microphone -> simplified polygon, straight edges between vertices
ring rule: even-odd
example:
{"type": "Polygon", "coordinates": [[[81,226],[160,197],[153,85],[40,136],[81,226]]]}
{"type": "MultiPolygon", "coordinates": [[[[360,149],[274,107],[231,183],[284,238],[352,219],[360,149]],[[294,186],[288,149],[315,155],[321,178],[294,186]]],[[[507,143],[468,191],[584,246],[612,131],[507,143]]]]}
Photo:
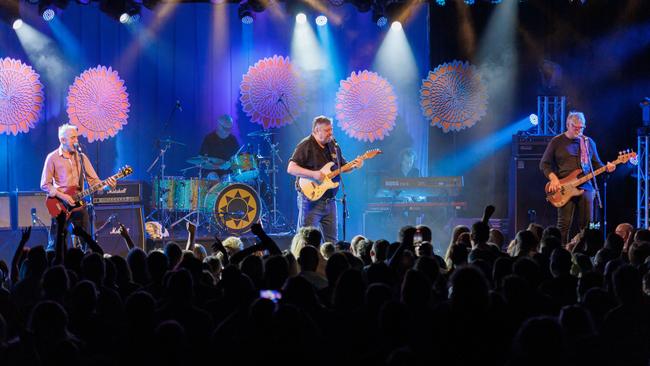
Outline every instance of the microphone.
{"type": "Polygon", "coordinates": [[[37,217],[36,208],[31,208],[31,211],[32,225],[36,225],[38,217],[37,219],[37,217]]]}
{"type": "Polygon", "coordinates": [[[331,141],[336,147],[339,147],[339,145],[337,141],[336,141],[334,137],[333,138],[332,136],[331,141]]]}
{"type": "Polygon", "coordinates": [[[182,107],[181,102],[180,100],[176,100],[176,108],[181,112],[183,111],[182,107]]]}
{"type": "Polygon", "coordinates": [[[82,151],[81,147],[79,143],[74,143],[74,145],[73,145],[76,151],[80,153],[81,155],[82,151]]]}

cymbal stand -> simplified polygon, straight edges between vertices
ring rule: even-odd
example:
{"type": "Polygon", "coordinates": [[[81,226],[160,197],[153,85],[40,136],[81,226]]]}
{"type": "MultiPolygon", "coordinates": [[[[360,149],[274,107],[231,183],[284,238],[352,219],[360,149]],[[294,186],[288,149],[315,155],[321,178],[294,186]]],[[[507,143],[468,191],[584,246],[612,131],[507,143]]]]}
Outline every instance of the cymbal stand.
{"type": "MultiPolygon", "coordinates": [[[[150,173],[157,163],[160,161],[160,181],[163,182],[165,181],[165,171],[166,167],[165,162],[165,155],[167,151],[171,146],[171,142],[168,138],[163,144],[162,140],[158,140],[160,148],[159,154],[152,163],[147,170],[147,173],[150,173]]],[[[159,210],[160,210],[160,222],[164,230],[167,224],[170,219],[168,211],[164,207],[163,202],[163,195],[170,190],[167,188],[159,187],[157,193],[156,201],[160,208],[160,209],[154,209],[146,218],[147,221],[150,218],[159,210]]],[[[163,247],[165,243],[165,238],[163,236],[163,247]]]]}
{"type": "Polygon", "coordinates": [[[277,203],[277,193],[278,189],[277,184],[278,162],[281,163],[283,162],[279,154],[279,143],[273,143],[271,136],[273,135],[267,135],[263,137],[269,146],[271,155],[271,167],[270,171],[271,175],[271,182],[272,204],[270,225],[270,232],[286,228],[287,224],[286,217],[278,210],[277,203]]]}

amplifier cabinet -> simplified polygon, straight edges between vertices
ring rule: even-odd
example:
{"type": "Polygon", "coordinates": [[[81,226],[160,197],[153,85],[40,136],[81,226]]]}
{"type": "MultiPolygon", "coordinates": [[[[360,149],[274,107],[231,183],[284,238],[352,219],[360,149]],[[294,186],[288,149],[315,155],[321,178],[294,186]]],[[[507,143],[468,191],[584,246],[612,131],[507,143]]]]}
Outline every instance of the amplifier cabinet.
{"type": "Polygon", "coordinates": [[[143,208],[141,205],[99,205],[95,207],[95,234],[97,242],[101,246],[105,253],[126,257],[128,253],[128,249],[124,240],[119,232],[119,223],[123,224],[127,229],[136,247],[144,249],[144,239],[143,208]]]}

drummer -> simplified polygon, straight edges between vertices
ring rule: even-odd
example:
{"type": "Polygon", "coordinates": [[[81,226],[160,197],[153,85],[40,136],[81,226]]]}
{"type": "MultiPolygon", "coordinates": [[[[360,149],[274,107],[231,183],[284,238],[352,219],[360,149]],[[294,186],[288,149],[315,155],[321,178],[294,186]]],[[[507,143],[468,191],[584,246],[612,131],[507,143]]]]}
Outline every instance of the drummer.
{"type": "MultiPolygon", "coordinates": [[[[236,154],[240,147],[240,145],[235,136],[231,134],[233,125],[233,118],[229,115],[225,114],[217,117],[216,129],[212,132],[206,135],[202,143],[200,150],[200,154],[228,161],[232,156],[236,154]]],[[[227,171],[217,171],[217,174],[224,175],[228,173],[227,171]]]]}

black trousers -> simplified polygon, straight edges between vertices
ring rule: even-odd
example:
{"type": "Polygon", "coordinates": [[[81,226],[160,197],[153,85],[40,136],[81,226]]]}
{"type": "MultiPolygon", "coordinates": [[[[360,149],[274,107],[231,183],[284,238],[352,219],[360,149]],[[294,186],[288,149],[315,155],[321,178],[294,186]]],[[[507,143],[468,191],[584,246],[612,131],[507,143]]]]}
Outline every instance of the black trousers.
{"type": "MultiPolygon", "coordinates": [[[[83,207],[83,208],[79,210],[72,213],[66,224],[68,232],[67,241],[66,245],[70,245],[72,242],[71,238],[72,230],[70,224],[77,226],[81,226],[86,232],[91,233],[90,228],[90,219],[87,207],[83,207]]],[[[52,223],[50,229],[50,237],[52,238],[52,242],[48,243],[47,251],[54,251],[56,242],[57,226],[56,218],[52,218],[52,223]]]]}
{"type": "Polygon", "coordinates": [[[587,227],[591,221],[593,216],[593,210],[594,190],[585,190],[582,195],[574,197],[565,205],[557,209],[557,226],[561,232],[562,238],[562,243],[565,245],[570,237],[569,235],[574,222],[577,224],[577,232],[587,227]],[[577,220],[574,219],[577,213],[577,220]]]}

